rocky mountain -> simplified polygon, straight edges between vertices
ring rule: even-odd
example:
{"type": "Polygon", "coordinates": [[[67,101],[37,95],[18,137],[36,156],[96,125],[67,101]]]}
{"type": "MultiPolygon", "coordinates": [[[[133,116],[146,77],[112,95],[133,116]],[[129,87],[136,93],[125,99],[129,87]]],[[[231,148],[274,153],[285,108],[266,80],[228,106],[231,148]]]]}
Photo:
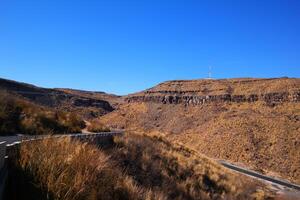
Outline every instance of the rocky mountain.
{"type": "Polygon", "coordinates": [[[155,133],[162,135],[171,141],[180,143],[212,158],[223,159],[260,171],[265,174],[279,176],[300,184],[300,79],[283,78],[263,79],[244,78],[240,79],[202,80],[185,80],[165,82],[147,90],[126,96],[124,104],[114,111],[100,118],[100,122],[114,128],[124,128],[130,130],[138,130],[147,134],[155,133]]]}

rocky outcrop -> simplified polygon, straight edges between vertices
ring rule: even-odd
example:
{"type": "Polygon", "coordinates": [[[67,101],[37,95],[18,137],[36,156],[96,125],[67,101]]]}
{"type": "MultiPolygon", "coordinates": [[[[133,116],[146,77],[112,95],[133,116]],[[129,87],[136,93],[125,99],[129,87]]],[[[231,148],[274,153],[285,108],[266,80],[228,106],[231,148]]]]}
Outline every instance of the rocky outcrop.
{"type": "Polygon", "coordinates": [[[125,97],[127,102],[153,102],[167,104],[199,105],[216,102],[216,103],[227,102],[234,102],[232,103],[264,101],[268,105],[272,106],[284,102],[300,102],[300,79],[294,78],[288,78],[283,78],[260,79],[250,78],[227,79],[211,80],[202,79],[194,80],[184,80],[166,81],[146,90],[125,97]]]}
{"type": "Polygon", "coordinates": [[[259,101],[263,101],[270,105],[275,105],[284,102],[300,102],[300,91],[289,93],[285,92],[281,93],[270,93],[258,95],[259,94],[241,95],[233,95],[229,94],[215,95],[208,95],[204,96],[196,95],[182,95],[182,92],[158,91],[160,92],[148,92],[144,95],[130,96],[126,98],[127,103],[136,102],[150,102],[168,104],[174,104],[197,105],[201,105],[206,103],[210,103],[217,102],[215,103],[228,102],[238,103],[243,102],[250,102],[248,103],[259,101]]]}
{"type": "Polygon", "coordinates": [[[113,111],[114,109],[112,107],[107,101],[94,99],[82,98],[76,98],[73,100],[73,104],[74,106],[87,107],[91,107],[102,108],[108,111],[113,111]]]}

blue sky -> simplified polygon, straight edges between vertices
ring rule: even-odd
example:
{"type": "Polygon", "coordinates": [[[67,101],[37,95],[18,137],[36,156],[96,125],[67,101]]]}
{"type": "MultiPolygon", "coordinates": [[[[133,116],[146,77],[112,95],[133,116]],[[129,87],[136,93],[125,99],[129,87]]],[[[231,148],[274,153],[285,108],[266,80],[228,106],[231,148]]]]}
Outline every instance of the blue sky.
{"type": "Polygon", "coordinates": [[[98,1],[86,0],[0,0],[0,77],[31,83],[46,87],[67,87],[81,89],[103,91],[120,94],[126,94],[145,89],[165,80],[205,78],[211,65],[214,78],[246,77],[279,77],[283,76],[300,77],[300,0],[202,0],[138,0],[134,1],[114,0],[98,1]]]}

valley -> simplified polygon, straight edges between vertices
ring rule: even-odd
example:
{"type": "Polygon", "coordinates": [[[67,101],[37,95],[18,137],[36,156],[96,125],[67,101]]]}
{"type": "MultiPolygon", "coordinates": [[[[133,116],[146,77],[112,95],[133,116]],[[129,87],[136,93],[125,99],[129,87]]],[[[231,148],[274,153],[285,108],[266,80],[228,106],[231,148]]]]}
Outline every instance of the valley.
{"type": "MultiPolygon", "coordinates": [[[[237,79],[204,80],[206,79],[168,81],[143,91],[123,96],[119,96],[105,93],[68,89],[47,89],[3,79],[0,82],[0,91],[16,102],[21,102],[22,107],[34,107],[34,109],[26,109],[22,108],[17,117],[24,116],[20,122],[22,128],[25,121],[37,121],[32,110],[36,109],[60,124],[65,125],[70,117],[59,117],[57,113],[64,112],[66,116],[74,115],[80,125],[75,132],[85,131],[92,132],[115,130],[124,130],[129,136],[121,144],[130,142],[139,147],[132,149],[129,144],[127,151],[117,153],[113,150],[106,151],[117,162],[121,162],[122,167],[128,168],[128,175],[144,187],[154,187],[156,181],[140,182],[146,171],[156,167],[149,163],[140,163],[138,167],[134,162],[128,165],[129,159],[150,159],[157,150],[154,145],[159,141],[184,148],[202,158],[207,157],[207,162],[215,162],[219,160],[224,160],[268,176],[284,179],[296,184],[300,184],[300,79],[286,78],[260,79],[242,78],[237,79]],[[147,157],[137,158],[144,152],[136,153],[141,148],[147,148],[135,142],[137,138],[155,138],[147,157]],[[137,169],[142,170],[136,176],[132,173],[137,169]],[[126,161],[122,161],[122,154],[128,157],[126,161]]],[[[259,186],[264,192],[263,199],[274,195],[268,186],[259,186]]],[[[232,173],[217,163],[216,164],[224,174],[232,173]]],[[[180,152],[175,152],[177,160],[185,159],[179,155],[186,154],[180,150],[180,152]]],[[[44,130],[54,130],[47,124],[41,123],[44,130]]],[[[166,195],[166,191],[160,191],[159,193],[166,195]]],[[[208,199],[213,198],[204,192],[208,199]]],[[[70,129],[61,129],[68,133],[70,129]]],[[[160,169],[166,167],[158,164],[160,169]]],[[[20,128],[16,131],[28,130],[20,128]]],[[[244,175],[242,179],[248,180],[244,175]]],[[[55,129],[58,134],[60,129],[55,129]]]]}

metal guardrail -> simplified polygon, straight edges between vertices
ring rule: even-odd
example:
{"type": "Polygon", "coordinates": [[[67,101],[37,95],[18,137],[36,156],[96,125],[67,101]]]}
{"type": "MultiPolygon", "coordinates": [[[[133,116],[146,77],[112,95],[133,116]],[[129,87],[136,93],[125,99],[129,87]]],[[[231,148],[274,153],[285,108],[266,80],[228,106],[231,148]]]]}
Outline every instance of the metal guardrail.
{"type": "Polygon", "coordinates": [[[20,136],[20,141],[29,141],[42,139],[51,138],[58,138],[69,137],[74,138],[79,137],[77,138],[91,137],[114,136],[123,134],[123,131],[115,131],[113,132],[108,132],[90,133],[81,133],[71,134],[53,135],[38,135],[32,136],[26,135],[20,136]]]}
{"type": "Polygon", "coordinates": [[[0,142],[0,169],[2,169],[4,165],[6,153],[6,142],[0,142]]]}

